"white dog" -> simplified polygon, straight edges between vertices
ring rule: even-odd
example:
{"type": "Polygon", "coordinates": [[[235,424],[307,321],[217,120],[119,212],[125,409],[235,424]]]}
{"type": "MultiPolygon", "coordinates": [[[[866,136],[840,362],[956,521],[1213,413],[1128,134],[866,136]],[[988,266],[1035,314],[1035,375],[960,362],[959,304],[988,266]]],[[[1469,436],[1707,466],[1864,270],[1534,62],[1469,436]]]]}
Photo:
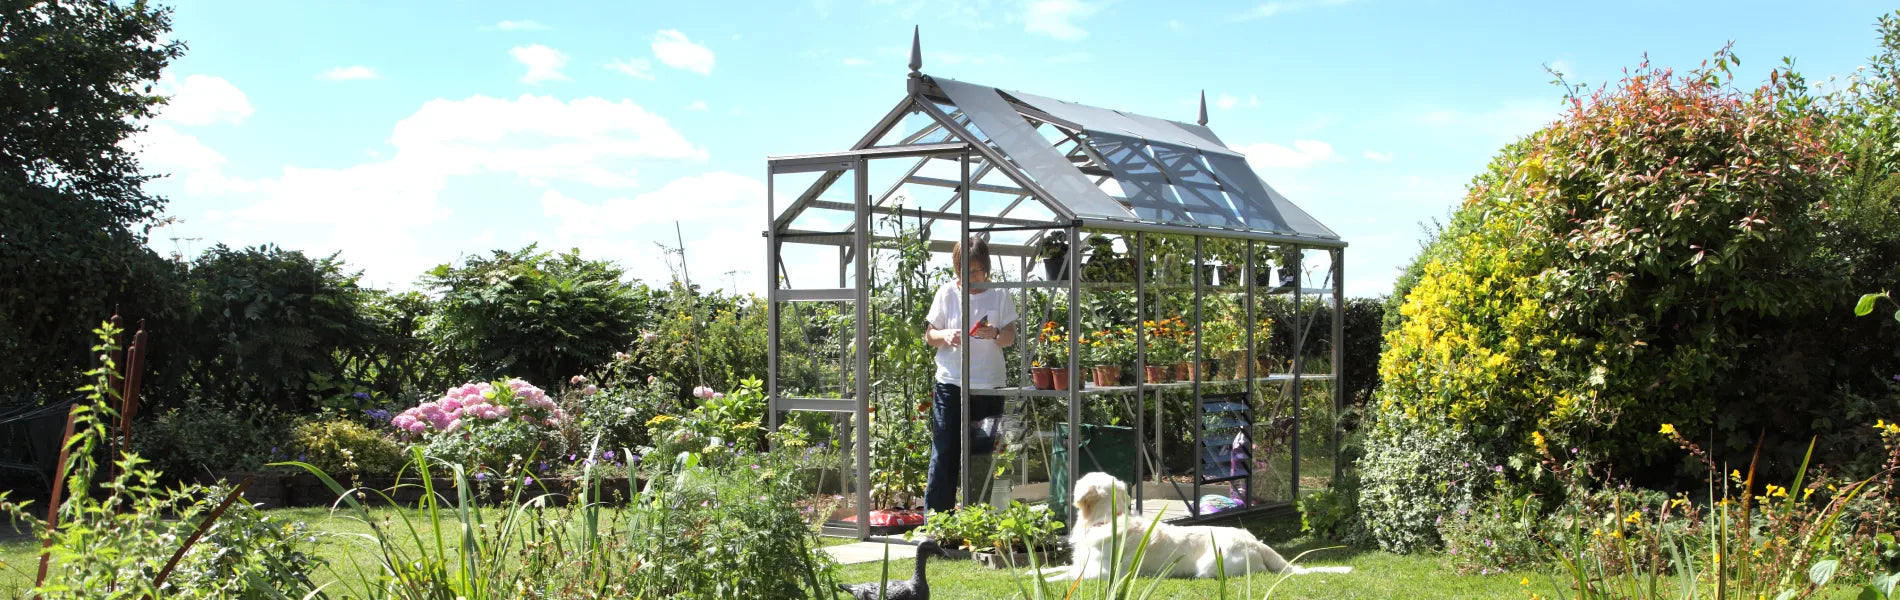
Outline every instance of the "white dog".
{"type": "Polygon", "coordinates": [[[1073,555],[1071,565],[1047,570],[1041,574],[1052,580],[1106,577],[1109,565],[1119,563],[1116,573],[1128,573],[1145,534],[1154,528],[1137,571],[1140,576],[1215,578],[1222,564],[1227,576],[1243,577],[1251,573],[1349,573],[1352,567],[1295,567],[1245,529],[1230,527],[1200,526],[1178,526],[1127,514],[1128,486],[1106,472],[1089,473],[1076,482],[1073,498],[1076,521],[1069,537],[1073,555]]]}

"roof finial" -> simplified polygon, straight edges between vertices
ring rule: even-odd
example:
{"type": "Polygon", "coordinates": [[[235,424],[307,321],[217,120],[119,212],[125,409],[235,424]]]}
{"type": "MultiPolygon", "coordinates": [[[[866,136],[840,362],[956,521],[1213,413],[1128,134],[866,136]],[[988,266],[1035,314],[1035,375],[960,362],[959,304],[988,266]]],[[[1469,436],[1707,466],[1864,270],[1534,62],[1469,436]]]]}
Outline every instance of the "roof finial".
{"type": "Polygon", "coordinates": [[[912,77],[921,77],[920,70],[922,65],[919,27],[914,25],[913,36],[913,43],[910,56],[909,67],[912,77]]]}
{"type": "Polygon", "coordinates": [[[1198,124],[1202,126],[1206,126],[1208,122],[1208,114],[1205,94],[1205,90],[1201,90],[1200,96],[1198,120],[1198,124]]]}

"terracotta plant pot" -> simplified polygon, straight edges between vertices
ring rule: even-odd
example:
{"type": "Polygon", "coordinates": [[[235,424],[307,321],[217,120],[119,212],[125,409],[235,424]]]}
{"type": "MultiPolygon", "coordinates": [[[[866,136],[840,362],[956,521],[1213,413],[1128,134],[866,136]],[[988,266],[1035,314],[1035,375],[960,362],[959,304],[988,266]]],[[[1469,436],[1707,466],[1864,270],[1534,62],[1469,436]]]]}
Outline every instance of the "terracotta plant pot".
{"type": "Polygon", "coordinates": [[[1200,370],[1199,366],[1191,361],[1175,364],[1175,381],[1191,381],[1197,378],[1200,370]]]}
{"type": "Polygon", "coordinates": [[[1121,367],[1117,365],[1099,365],[1092,367],[1092,372],[1094,384],[1098,387],[1105,387],[1118,385],[1121,373],[1121,367]]]}
{"type": "Polygon", "coordinates": [[[1172,372],[1172,368],[1165,366],[1144,366],[1144,372],[1147,384],[1168,383],[1173,381],[1172,372]]]}
{"type": "Polygon", "coordinates": [[[1066,390],[1070,389],[1069,377],[1070,373],[1069,369],[1065,368],[1051,368],[1050,371],[1052,387],[1051,389],[1066,390]]]}
{"type": "Polygon", "coordinates": [[[1054,389],[1054,384],[1052,376],[1052,369],[1045,367],[1032,367],[1031,372],[1033,385],[1035,389],[1042,390],[1054,389]]]}

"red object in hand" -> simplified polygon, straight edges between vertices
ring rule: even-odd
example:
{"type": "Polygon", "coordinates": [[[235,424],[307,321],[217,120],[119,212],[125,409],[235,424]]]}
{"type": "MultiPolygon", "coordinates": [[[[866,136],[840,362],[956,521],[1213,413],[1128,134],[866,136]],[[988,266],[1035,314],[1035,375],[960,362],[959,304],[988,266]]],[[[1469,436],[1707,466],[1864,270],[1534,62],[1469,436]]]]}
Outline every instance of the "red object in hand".
{"type": "Polygon", "coordinates": [[[989,322],[987,316],[983,316],[975,325],[973,325],[968,333],[973,337],[975,337],[978,329],[988,326],[989,322]]]}

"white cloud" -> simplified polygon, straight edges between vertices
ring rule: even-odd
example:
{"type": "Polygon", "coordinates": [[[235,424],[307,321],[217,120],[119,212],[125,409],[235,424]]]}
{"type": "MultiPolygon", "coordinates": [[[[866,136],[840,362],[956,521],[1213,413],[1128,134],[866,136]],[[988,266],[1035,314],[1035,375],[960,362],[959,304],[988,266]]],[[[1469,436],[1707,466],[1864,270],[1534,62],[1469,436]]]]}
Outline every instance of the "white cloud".
{"type": "Polygon", "coordinates": [[[453,174],[487,171],[513,173],[534,181],[575,180],[601,187],[629,187],[635,185],[629,162],[646,158],[705,160],[706,151],[694,146],[660,117],[627,100],[615,102],[593,97],[566,102],[551,97],[524,95],[514,101],[480,96],[458,101],[433,100],[395,126],[389,142],[397,148],[396,160],[414,159],[424,161],[430,170],[453,174]]]}
{"type": "Polygon", "coordinates": [[[1556,120],[1564,109],[1562,104],[1546,100],[1509,101],[1487,110],[1428,109],[1416,117],[1418,122],[1493,149],[1498,145],[1531,133],[1556,120]]]}
{"type": "Polygon", "coordinates": [[[863,66],[869,64],[869,61],[865,59],[853,57],[848,57],[842,60],[842,64],[846,66],[863,66]]]}
{"type": "Polygon", "coordinates": [[[695,111],[704,111],[708,109],[708,106],[706,102],[702,100],[697,100],[688,104],[687,109],[695,111]]]}
{"type": "Polygon", "coordinates": [[[318,79],[333,80],[354,80],[379,79],[380,75],[370,68],[362,65],[351,65],[334,67],[318,75],[318,79]]]}
{"type": "Polygon", "coordinates": [[[584,237],[626,232],[644,225],[682,220],[726,220],[749,217],[762,217],[765,185],[755,178],[726,172],[714,172],[672,180],[658,189],[631,197],[615,197],[598,204],[590,204],[568,197],[553,189],[545,191],[541,199],[543,214],[558,220],[557,234],[564,237],[584,237]]]}
{"type": "Polygon", "coordinates": [[[644,57],[612,61],[606,64],[606,69],[617,71],[630,76],[650,81],[655,78],[651,70],[651,62],[644,57]]]}
{"type": "MultiPolygon", "coordinates": [[[[631,102],[588,98],[567,101],[525,94],[513,100],[477,96],[462,100],[432,100],[395,125],[387,141],[394,151],[387,158],[340,168],[310,168],[287,164],[277,177],[245,180],[220,174],[221,156],[155,125],[156,137],[144,137],[146,157],[161,151],[176,153],[158,162],[192,170],[184,179],[195,193],[228,195],[240,208],[206,218],[206,238],[245,243],[273,241],[315,253],[341,251],[353,266],[364,269],[368,280],[383,285],[407,286],[422,269],[455,258],[449,253],[468,245],[513,244],[524,240],[477,241],[430,232],[451,215],[453,207],[442,196],[457,179],[483,175],[511,175],[535,186],[569,183],[606,189],[636,186],[635,165],[649,160],[706,160],[706,151],[693,145],[661,118],[631,102]]],[[[669,196],[686,206],[702,200],[678,195],[669,196]]]]}
{"type": "Polygon", "coordinates": [[[692,42],[685,34],[676,30],[662,30],[653,37],[651,47],[656,57],[667,66],[709,75],[715,66],[715,54],[705,47],[692,42]]]}
{"type": "Polygon", "coordinates": [[[1248,162],[1256,169],[1303,169],[1334,158],[1334,150],[1328,143],[1312,140],[1297,140],[1291,148],[1271,143],[1261,143],[1235,148],[1247,157],[1248,162]]]}
{"type": "Polygon", "coordinates": [[[559,51],[540,44],[533,44],[512,48],[510,54],[529,69],[519,80],[524,83],[534,84],[544,81],[563,81],[569,78],[559,71],[568,61],[568,57],[559,51]]]}
{"type": "Polygon", "coordinates": [[[502,31],[542,31],[552,29],[548,26],[531,20],[523,20],[519,21],[509,20],[502,20],[491,28],[502,31]]]}
{"type": "Polygon", "coordinates": [[[204,75],[189,75],[181,82],[171,82],[168,77],[157,84],[159,93],[170,95],[169,102],[159,110],[159,120],[190,126],[205,125],[221,121],[235,124],[240,123],[254,112],[245,94],[233,84],[220,77],[204,75]]]}
{"type": "Polygon", "coordinates": [[[166,124],[151,124],[146,130],[127,139],[120,145],[139,154],[141,167],[148,172],[173,173],[185,173],[216,168],[225,163],[226,159],[223,155],[203,144],[194,137],[180,132],[166,124]]]}
{"type": "Polygon", "coordinates": [[[1036,0],[1029,3],[1024,20],[1026,32],[1041,33],[1063,41],[1077,41],[1088,37],[1088,32],[1077,25],[1076,21],[1092,16],[1100,10],[1100,6],[1077,0],[1036,0]]]}
{"type": "Polygon", "coordinates": [[[1228,110],[1239,107],[1246,107],[1251,108],[1260,106],[1260,101],[1257,96],[1251,95],[1244,99],[1235,96],[1227,93],[1221,93],[1216,96],[1215,105],[1222,110],[1228,110]]]}
{"type": "Polygon", "coordinates": [[[1356,0],[1273,0],[1257,5],[1252,9],[1238,16],[1236,20],[1251,20],[1271,17],[1317,7],[1341,5],[1350,3],[1356,0]]]}
{"type": "Polygon", "coordinates": [[[1383,152],[1368,150],[1363,153],[1364,158],[1377,162],[1391,162],[1394,158],[1394,154],[1390,152],[1383,152]]]}

